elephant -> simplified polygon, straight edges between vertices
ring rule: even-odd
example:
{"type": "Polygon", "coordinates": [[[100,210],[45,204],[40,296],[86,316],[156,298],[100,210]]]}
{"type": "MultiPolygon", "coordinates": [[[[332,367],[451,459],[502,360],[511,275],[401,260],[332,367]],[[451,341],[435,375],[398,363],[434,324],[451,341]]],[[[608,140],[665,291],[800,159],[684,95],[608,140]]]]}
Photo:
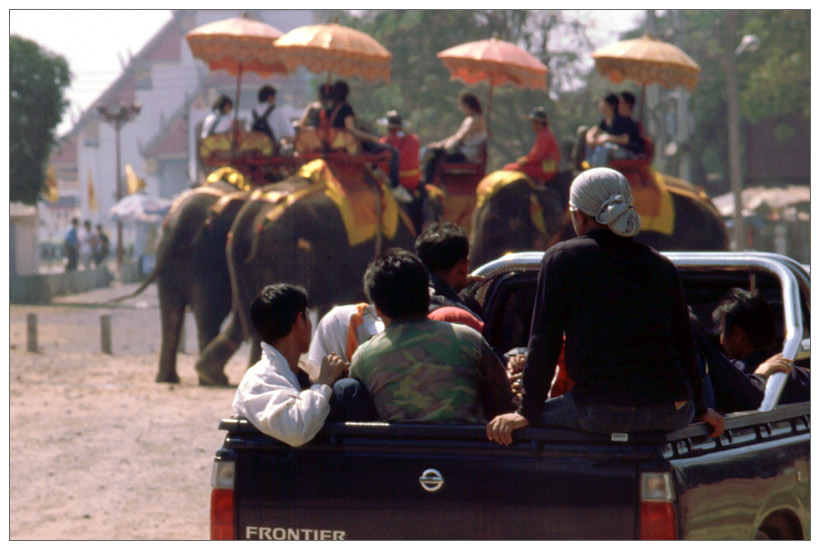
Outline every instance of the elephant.
{"type": "MultiPolygon", "coordinates": [[[[534,250],[545,250],[554,243],[574,237],[574,231],[569,220],[568,206],[569,188],[576,173],[563,170],[545,185],[537,185],[523,175],[479,199],[472,222],[470,264],[477,267],[510,252],[534,250]]],[[[682,180],[666,175],[661,175],[671,198],[671,207],[674,213],[674,225],[669,235],[651,228],[643,229],[634,239],[658,250],[725,250],[727,246],[727,235],[718,211],[701,190],[682,180]]],[[[479,186],[478,193],[482,192],[483,181],[479,186]]],[[[487,182],[495,173],[486,177],[487,182]]]]}
{"type": "Polygon", "coordinates": [[[156,265],[148,277],[136,291],[120,300],[138,295],[153,282],[157,281],[161,319],[161,348],[156,382],[176,383],[180,381],[176,367],[176,359],[186,307],[190,307],[195,317],[200,352],[219,332],[221,326],[231,309],[230,279],[225,252],[228,231],[234,218],[249,195],[249,191],[238,191],[236,186],[223,179],[188,190],[177,198],[165,219],[157,251],[156,265]]]}
{"type": "MultiPolygon", "coordinates": [[[[341,210],[318,180],[305,177],[302,172],[254,194],[243,206],[233,222],[226,250],[233,300],[232,316],[222,331],[202,352],[196,366],[202,384],[228,385],[223,367],[244,340],[250,336],[252,342],[249,366],[260,358],[259,337],[251,327],[248,316],[250,303],[267,284],[288,283],[301,285],[307,290],[311,307],[317,309],[320,315],[336,304],[364,301],[362,277],[368,263],[382,251],[392,247],[399,247],[413,250],[415,238],[412,222],[392,201],[374,201],[373,206],[393,203],[394,232],[381,230],[378,224],[373,235],[353,242],[341,210]]],[[[366,170],[361,177],[373,189],[379,184],[366,170]]],[[[377,211],[374,219],[383,220],[388,218],[388,205],[381,216],[377,211]]]]}

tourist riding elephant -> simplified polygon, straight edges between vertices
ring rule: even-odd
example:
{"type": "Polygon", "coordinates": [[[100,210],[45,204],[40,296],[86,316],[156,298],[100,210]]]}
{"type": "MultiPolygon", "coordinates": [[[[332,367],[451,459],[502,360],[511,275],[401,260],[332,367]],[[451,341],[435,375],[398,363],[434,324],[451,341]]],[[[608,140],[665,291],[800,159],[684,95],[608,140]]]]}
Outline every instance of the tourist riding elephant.
{"type": "MultiPolygon", "coordinates": [[[[569,171],[561,172],[545,185],[537,185],[520,172],[499,171],[486,176],[477,189],[478,199],[473,221],[470,264],[477,267],[509,252],[543,250],[555,243],[575,236],[568,214],[569,188],[575,175],[569,171]]],[[[643,176],[653,178],[652,186],[641,184],[633,185],[633,201],[642,221],[642,229],[635,239],[658,250],[725,250],[727,245],[725,229],[719,214],[706,195],[699,189],[680,179],[646,170],[643,176]]],[[[636,179],[628,175],[631,182],[636,179]]]]}
{"type": "Polygon", "coordinates": [[[218,334],[221,325],[231,309],[230,280],[225,252],[228,231],[234,218],[249,195],[248,191],[238,191],[236,185],[220,179],[205,185],[187,191],[176,199],[163,224],[163,229],[158,246],[156,265],[149,276],[134,293],[119,300],[138,295],[153,282],[157,281],[161,321],[161,348],[156,382],[176,383],[180,381],[176,367],[176,359],[186,307],[190,307],[195,318],[200,352],[218,334]]]}
{"type": "Polygon", "coordinates": [[[302,167],[298,174],[255,194],[242,208],[233,223],[227,251],[233,297],[233,314],[223,330],[203,351],[196,366],[201,383],[224,385],[228,383],[223,367],[246,337],[252,337],[250,364],[254,363],[260,356],[259,339],[248,319],[249,306],[254,297],[268,284],[289,283],[305,286],[311,306],[321,314],[336,304],[365,301],[362,279],[367,264],[380,252],[394,246],[413,250],[415,236],[410,219],[401,211],[389,190],[364,171],[358,182],[338,183],[323,160],[316,160],[302,167]]]}

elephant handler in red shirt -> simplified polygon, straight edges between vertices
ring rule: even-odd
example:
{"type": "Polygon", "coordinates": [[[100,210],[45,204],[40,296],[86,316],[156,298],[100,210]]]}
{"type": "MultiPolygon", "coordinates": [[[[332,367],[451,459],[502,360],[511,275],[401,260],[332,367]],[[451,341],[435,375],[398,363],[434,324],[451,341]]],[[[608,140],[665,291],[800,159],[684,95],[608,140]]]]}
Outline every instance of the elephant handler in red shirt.
{"type": "Polygon", "coordinates": [[[560,152],[555,138],[548,126],[547,112],[541,107],[535,107],[527,117],[531,122],[532,131],[536,134],[536,139],[532,148],[526,156],[518,158],[516,162],[505,165],[503,170],[514,170],[522,172],[534,180],[546,183],[557,174],[560,161],[560,152]]]}
{"type": "Polygon", "coordinates": [[[379,123],[386,125],[388,133],[379,140],[398,151],[398,171],[399,191],[396,195],[400,200],[404,197],[403,203],[406,211],[412,220],[419,233],[421,228],[423,219],[423,208],[427,196],[425,188],[421,183],[421,177],[419,160],[420,140],[414,133],[407,132],[402,118],[395,109],[387,112],[385,119],[380,119],[379,123]],[[401,192],[401,188],[407,191],[406,195],[401,192]]]}

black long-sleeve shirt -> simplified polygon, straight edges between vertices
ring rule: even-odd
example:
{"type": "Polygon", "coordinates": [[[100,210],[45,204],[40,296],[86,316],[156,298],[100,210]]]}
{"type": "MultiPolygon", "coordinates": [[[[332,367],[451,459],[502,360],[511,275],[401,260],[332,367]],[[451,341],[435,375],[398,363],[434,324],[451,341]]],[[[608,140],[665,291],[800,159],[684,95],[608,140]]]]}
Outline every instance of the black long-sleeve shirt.
{"type": "Polygon", "coordinates": [[[555,245],[546,252],[541,264],[529,343],[529,354],[523,374],[524,390],[520,412],[534,425],[545,401],[562,345],[562,335],[566,334],[565,358],[568,375],[574,381],[573,396],[581,403],[602,403],[617,406],[641,406],[693,399],[697,416],[705,412],[688,313],[678,272],[672,263],[649,247],[603,229],[555,245]]]}

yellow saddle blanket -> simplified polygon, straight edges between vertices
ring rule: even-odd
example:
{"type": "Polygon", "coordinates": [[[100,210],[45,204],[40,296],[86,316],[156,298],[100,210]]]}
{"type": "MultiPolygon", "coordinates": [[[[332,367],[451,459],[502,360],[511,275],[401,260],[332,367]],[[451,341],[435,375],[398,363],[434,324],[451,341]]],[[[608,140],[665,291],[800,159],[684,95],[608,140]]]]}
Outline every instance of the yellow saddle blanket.
{"type": "MultiPolygon", "coordinates": [[[[648,166],[639,170],[630,170],[624,174],[630,184],[634,207],[641,219],[641,230],[657,232],[668,235],[673,233],[675,216],[672,194],[690,195],[702,201],[705,196],[702,192],[683,183],[679,185],[676,179],[662,175],[648,166]]],[[[523,180],[534,190],[540,187],[522,172],[510,170],[500,170],[487,175],[479,184],[476,191],[477,195],[476,210],[500,190],[511,183],[523,180]]],[[[535,225],[539,229],[545,225],[535,194],[531,193],[530,215],[535,225]]]]}
{"type": "Polygon", "coordinates": [[[302,166],[296,174],[311,182],[309,186],[292,192],[282,191],[270,191],[263,198],[280,204],[265,217],[270,221],[277,219],[288,206],[305,197],[318,193],[324,193],[337,207],[342,218],[350,246],[354,246],[375,238],[379,231],[388,239],[393,239],[397,231],[400,217],[399,207],[389,189],[383,183],[378,183],[378,194],[363,180],[359,183],[342,185],[335,177],[324,160],[316,159],[302,166]]]}
{"type": "Polygon", "coordinates": [[[479,183],[476,189],[476,209],[480,209],[482,205],[499,191],[511,183],[523,180],[532,188],[536,188],[536,184],[523,172],[512,170],[497,170],[485,176],[479,183]]]}
{"type": "Polygon", "coordinates": [[[499,170],[491,173],[483,178],[477,187],[476,192],[477,198],[475,208],[477,211],[488,200],[499,191],[511,183],[524,180],[530,188],[530,203],[528,207],[529,216],[535,228],[543,235],[547,235],[547,231],[543,213],[543,209],[534,190],[544,187],[536,183],[524,173],[516,170],[499,170]]]}
{"type": "Polygon", "coordinates": [[[641,231],[652,231],[667,235],[672,234],[674,229],[675,215],[672,196],[666,182],[665,177],[650,167],[646,166],[636,170],[632,170],[623,172],[630,185],[634,207],[641,219],[641,231]]]}

